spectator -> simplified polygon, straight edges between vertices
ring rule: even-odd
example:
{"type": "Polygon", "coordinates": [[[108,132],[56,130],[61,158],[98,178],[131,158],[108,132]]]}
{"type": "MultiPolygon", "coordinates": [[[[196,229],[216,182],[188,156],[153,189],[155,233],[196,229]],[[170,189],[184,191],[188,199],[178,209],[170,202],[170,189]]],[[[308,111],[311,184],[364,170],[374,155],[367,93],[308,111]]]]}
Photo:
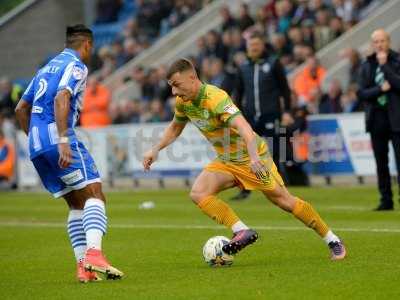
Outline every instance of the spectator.
{"type": "Polygon", "coordinates": [[[272,35],[271,40],[272,46],[274,51],[278,58],[280,58],[284,56],[289,55],[291,54],[291,50],[288,43],[287,42],[285,35],[280,33],[275,33],[277,34],[272,35]]]}
{"type": "Polygon", "coordinates": [[[320,50],[321,49],[331,42],[335,37],[333,32],[329,26],[329,22],[330,18],[329,11],[325,9],[322,9],[316,12],[316,24],[314,28],[314,46],[316,50],[320,50]]]}
{"type": "Polygon", "coordinates": [[[105,78],[107,78],[116,68],[116,60],[113,54],[112,50],[110,46],[104,46],[99,50],[98,55],[99,59],[101,63],[99,67],[100,67],[100,77],[105,78]]]}
{"type": "Polygon", "coordinates": [[[239,51],[244,52],[246,51],[245,42],[240,31],[241,30],[235,29],[231,31],[231,35],[232,43],[231,48],[230,50],[235,54],[239,51]]]}
{"type": "Polygon", "coordinates": [[[127,121],[130,123],[138,123],[142,122],[142,116],[143,112],[142,107],[142,103],[138,100],[133,100],[130,106],[131,113],[130,114],[130,119],[127,121]]]}
{"type": "Polygon", "coordinates": [[[224,90],[229,94],[234,90],[235,79],[235,75],[234,74],[230,74],[224,69],[224,65],[221,59],[217,58],[213,58],[210,62],[210,78],[208,82],[211,84],[223,89],[224,90]]]}
{"type": "Polygon", "coordinates": [[[15,151],[13,143],[12,143],[6,139],[1,128],[0,129],[0,188],[7,187],[11,187],[13,183],[14,179],[15,159],[15,151]]]}
{"type": "Polygon", "coordinates": [[[302,31],[300,27],[296,26],[292,26],[289,30],[288,32],[288,36],[291,48],[292,48],[296,45],[299,45],[304,43],[304,40],[302,31]]]}
{"type": "Polygon", "coordinates": [[[297,75],[294,80],[293,87],[296,94],[299,100],[299,105],[304,105],[315,104],[316,98],[320,92],[321,85],[325,77],[326,71],[324,67],[320,65],[318,59],[313,55],[308,58],[306,62],[306,66],[297,75]]]}
{"type": "Polygon", "coordinates": [[[124,39],[129,38],[133,38],[138,39],[140,36],[141,35],[137,20],[134,18],[130,18],[125,24],[120,38],[124,39]]]}
{"type": "Polygon", "coordinates": [[[192,16],[196,8],[196,6],[193,2],[187,1],[177,0],[179,1],[175,1],[175,5],[173,6],[171,11],[167,16],[167,17],[163,22],[163,26],[162,33],[160,34],[164,35],[174,28],[181,24],[191,16],[192,16]]]}
{"type": "Polygon", "coordinates": [[[205,56],[214,56],[219,58],[226,62],[228,57],[227,52],[223,45],[217,32],[212,30],[207,33],[205,37],[205,56]]]}
{"type": "Polygon", "coordinates": [[[142,105],[140,101],[136,100],[130,100],[126,98],[121,100],[117,103],[113,103],[111,110],[111,114],[113,118],[113,123],[116,124],[137,123],[141,122],[142,114],[142,105]]]}
{"type": "Polygon", "coordinates": [[[339,80],[335,79],[332,79],[329,84],[328,91],[327,93],[323,94],[320,100],[319,105],[319,113],[322,114],[340,113],[342,111],[341,106],[342,89],[339,80]]]}
{"type": "Polygon", "coordinates": [[[244,3],[243,2],[240,6],[239,12],[238,25],[239,29],[243,32],[244,31],[255,23],[252,17],[250,16],[249,11],[248,5],[244,3]]]}
{"type": "Polygon", "coordinates": [[[169,121],[172,117],[165,112],[163,104],[160,99],[153,99],[150,104],[149,112],[143,116],[144,120],[144,122],[152,122],[150,123],[158,122],[162,122],[169,121]]]}
{"type": "Polygon", "coordinates": [[[122,6],[122,0],[98,0],[97,2],[96,13],[97,17],[95,23],[100,24],[105,23],[109,23],[117,21],[118,17],[118,14],[122,6]]]}
{"type": "Polygon", "coordinates": [[[115,41],[112,45],[111,51],[110,55],[114,58],[115,62],[115,67],[118,68],[125,64],[126,62],[126,57],[125,55],[123,46],[121,42],[119,41],[115,41]]]}
{"type": "Polygon", "coordinates": [[[336,17],[335,16],[330,19],[329,25],[332,37],[333,37],[334,40],[343,34],[345,30],[344,25],[341,19],[342,18],[336,17]]]}
{"type": "Polygon", "coordinates": [[[297,6],[293,14],[292,23],[292,24],[296,25],[300,25],[302,21],[307,19],[311,19],[313,18],[313,14],[308,5],[309,0],[297,0],[297,6]]]}
{"type": "Polygon", "coordinates": [[[3,132],[5,139],[12,140],[15,138],[17,127],[16,129],[15,115],[9,116],[5,115],[0,113],[0,129],[3,132]]]}
{"type": "Polygon", "coordinates": [[[286,132],[285,160],[282,164],[283,166],[281,170],[287,184],[293,186],[309,186],[310,184],[308,176],[303,167],[305,160],[300,157],[296,157],[295,151],[299,151],[300,142],[305,139],[305,132],[307,128],[307,124],[306,117],[308,112],[304,107],[300,108],[296,107],[292,109],[290,116],[288,113],[283,116],[281,125],[285,128],[286,132]]]}
{"type": "Polygon", "coordinates": [[[393,196],[391,186],[391,179],[388,164],[389,142],[391,139],[393,145],[398,175],[398,183],[400,186],[400,97],[399,93],[400,87],[400,54],[390,49],[390,37],[388,33],[381,29],[373,32],[371,36],[372,46],[375,52],[367,57],[366,61],[363,63],[359,83],[360,86],[358,96],[365,103],[366,113],[366,130],[370,133],[372,145],[377,167],[378,185],[381,198],[380,203],[375,210],[393,210],[393,196]]]}
{"type": "MultiPolygon", "coordinates": [[[[282,115],[290,110],[290,103],[291,99],[290,92],[284,70],[278,59],[266,50],[265,43],[262,35],[255,33],[248,39],[246,44],[248,59],[244,64],[240,66],[238,71],[235,97],[238,104],[247,120],[258,134],[268,138],[272,144],[270,148],[273,155],[273,160],[279,169],[279,126],[282,115]],[[282,106],[281,97],[284,101],[282,106]]],[[[235,200],[239,200],[247,198],[251,192],[244,190],[236,196],[231,199],[235,200]]]]}
{"type": "Polygon", "coordinates": [[[341,102],[342,111],[345,113],[349,113],[363,111],[363,107],[362,102],[358,100],[357,93],[357,85],[355,84],[351,84],[343,95],[342,95],[340,100],[341,102]]]}
{"type": "Polygon", "coordinates": [[[349,48],[340,52],[339,55],[342,59],[347,59],[349,63],[349,69],[348,73],[349,79],[349,84],[353,84],[357,85],[359,79],[361,74],[360,75],[361,69],[361,56],[359,52],[355,49],[349,48]]]}
{"type": "Polygon", "coordinates": [[[137,53],[138,55],[142,49],[141,47],[134,38],[129,38],[125,40],[123,46],[123,57],[124,63],[125,63],[136,57],[137,53]]]}
{"type": "Polygon", "coordinates": [[[315,14],[318,10],[325,9],[329,9],[329,8],[324,2],[324,0],[309,0],[308,5],[309,3],[309,8],[314,16],[311,18],[315,20],[316,17],[315,14]]]}
{"type": "Polygon", "coordinates": [[[210,61],[210,76],[209,83],[216,86],[221,88],[224,82],[226,77],[224,73],[224,65],[221,59],[215,58],[210,61]]]}
{"type": "Polygon", "coordinates": [[[7,77],[2,77],[4,78],[0,78],[0,114],[2,114],[7,117],[10,117],[14,115],[14,108],[22,93],[21,87],[13,85],[7,77]]]}
{"type": "Polygon", "coordinates": [[[301,29],[303,38],[303,42],[307,45],[314,47],[314,40],[315,42],[314,33],[314,21],[310,19],[308,19],[302,22],[302,24],[301,29]]]}
{"type": "Polygon", "coordinates": [[[231,14],[229,8],[225,5],[221,7],[220,11],[220,15],[222,19],[222,23],[221,27],[222,31],[227,31],[225,30],[231,29],[237,26],[237,22],[236,21],[231,14]]]}
{"type": "Polygon", "coordinates": [[[290,26],[291,22],[291,14],[293,7],[292,3],[288,0],[281,0],[276,2],[275,7],[276,14],[278,18],[277,23],[277,32],[282,33],[286,33],[288,30],[290,26]]]}
{"type": "Polygon", "coordinates": [[[341,18],[344,22],[349,23],[351,23],[359,20],[359,2],[361,1],[347,0],[333,0],[332,3],[334,7],[336,15],[341,18]]]}
{"type": "Polygon", "coordinates": [[[88,86],[84,95],[83,106],[81,114],[81,125],[84,127],[101,127],[109,125],[111,122],[109,115],[109,106],[111,98],[110,92],[105,86],[101,84],[96,76],[91,76],[88,81],[88,86]]]}
{"type": "Polygon", "coordinates": [[[145,35],[151,38],[155,38],[159,30],[161,19],[157,19],[157,7],[155,2],[151,1],[140,0],[136,0],[137,13],[136,18],[138,23],[138,27],[142,30],[145,35]]]}

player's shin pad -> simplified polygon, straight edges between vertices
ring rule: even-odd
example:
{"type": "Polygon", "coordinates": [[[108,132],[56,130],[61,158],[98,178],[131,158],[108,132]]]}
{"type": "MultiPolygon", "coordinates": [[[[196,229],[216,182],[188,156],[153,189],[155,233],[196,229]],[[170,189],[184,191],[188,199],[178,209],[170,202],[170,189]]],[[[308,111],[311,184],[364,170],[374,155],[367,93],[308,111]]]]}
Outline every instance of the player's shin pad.
{"type": "Polygon", "coordinates": [[[232,208],[225,203],[214,195],[212,195],[203,199],[198,203],[198,207],[207,215],[218,223],[224,225],[230,229],[235,223],[239,221],[238,217],[232,209],[232,208]]]}
{"type": "Polygon", "coordinates": [[[325,236],[329,230],[327,225],[322,219],[312,206],[312,205],[298,198],[296,198],[295,206],[292,212],[295,217],[301,221],[307,226],[311,228],[317,232],[321,237],[325,236]]]}

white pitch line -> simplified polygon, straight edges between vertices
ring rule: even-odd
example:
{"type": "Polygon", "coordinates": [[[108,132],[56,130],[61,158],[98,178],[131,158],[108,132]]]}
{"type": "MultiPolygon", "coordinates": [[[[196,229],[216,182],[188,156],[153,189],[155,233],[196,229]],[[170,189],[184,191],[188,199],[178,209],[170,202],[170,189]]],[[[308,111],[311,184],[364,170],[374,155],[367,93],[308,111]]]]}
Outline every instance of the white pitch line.
{"type": "MultiPolygon", "coordinates": [[[[225,228],[221,226],[209,225],[189,225],[185,224],[181,225],[177,224],[110,224],[109,227],[111,228],[126,229],[179,229],[188,230],[195,229],[199,230],[208,229],[212,229],[216,230],[223,229],[225,228]]],[[[47,222],[32,222],[7,221],[3,222],[0,222],[0,227],[29,227],[33,228],[37,227],[42,228],[63,228],[67,225],[63,223],[47,222]]],[[[334,230],[344,232],[361,232],[384,233],[400,233],[400,229],[392,228],[351,228],[343,227],[345,228],[335,227],[334,230]]],[[[276,231],[305,231],[310,229],[306,227],[301,226],[253,226],[251,227],[257,230],[276,231]]]]}

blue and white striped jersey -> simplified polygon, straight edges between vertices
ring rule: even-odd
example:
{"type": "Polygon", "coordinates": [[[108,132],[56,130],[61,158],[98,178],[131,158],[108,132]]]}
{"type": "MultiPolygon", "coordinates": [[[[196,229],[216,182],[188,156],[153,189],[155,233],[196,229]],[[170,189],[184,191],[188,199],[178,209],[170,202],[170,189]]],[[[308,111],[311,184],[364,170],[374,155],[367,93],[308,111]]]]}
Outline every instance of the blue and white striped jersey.
{"type": "Polygon", "coordinates": [[[59,137],[55,121],[54,103],[57,92],[66,88],[71,93],[70,110],[68,118],[68,136],[71,143],[78,141],[74,130],[82,105],[83,92],[84,92],[86,85],[88,70],[76,51],[68,48],[66,48],[58,55],[50,61],[47,65],[40,69],[30,83],[22,97],[22,99],[26,101],[32,105],[29,133],[29,143],[30,157],[33,158],[57,145],[59,137]]]}

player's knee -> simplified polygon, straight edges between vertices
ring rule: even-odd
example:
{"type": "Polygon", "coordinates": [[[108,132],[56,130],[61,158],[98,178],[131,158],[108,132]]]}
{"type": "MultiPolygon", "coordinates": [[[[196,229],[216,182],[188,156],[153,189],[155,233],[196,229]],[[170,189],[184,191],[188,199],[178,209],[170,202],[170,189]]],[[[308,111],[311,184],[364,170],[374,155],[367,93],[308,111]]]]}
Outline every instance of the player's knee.
{"type": "Polygon", "coordinates": [[[281,195],[277,200],[277,205],[284,210],[288,212],[292,212],[294,208],[295,200],[295,198],[291,195],[288,192],[287,194],[281,195]]]}
{"type": "Polygon", "coordinates": [[[70,210],[83,210],[84,208],[84,202],[82,201],[76,201],[72,202],[67,202],[68,205],[70,210]]]}
{"type": "Polygon", "coordinates": [[[94,195],[93,198],[94,198],[102,200],[105,204],[106,201],[105,200],[105,197],[103,193],[101,192],[103,191],[97,191],[92,194],[94,195]]]}
{"type": "Polygon", "coordinates": [[[197,204],[204,198],[207,196],[203,191],[196,189],[192,189],[190,193],[190,197],[193,202],[197,204]]]}
{"type": "Polygon", "coordinates": [[[88,187],[88,188],[87,198],[94,198],[102,200],[103,202],[107,202],[105,201],[105,197],[102,191],[102,188],[100,183],[96,183],[94,184],[90,184],[88,187]]]}
{"type": "Polygon", "coordinates": [[[271,194],[267,195],[270,200],[276,205],[280,208],[288,212],[290,212],[293,210],[295,202],[295,199],[290,193],[283,191],[282,192],[276,193],[271,194]]]}

